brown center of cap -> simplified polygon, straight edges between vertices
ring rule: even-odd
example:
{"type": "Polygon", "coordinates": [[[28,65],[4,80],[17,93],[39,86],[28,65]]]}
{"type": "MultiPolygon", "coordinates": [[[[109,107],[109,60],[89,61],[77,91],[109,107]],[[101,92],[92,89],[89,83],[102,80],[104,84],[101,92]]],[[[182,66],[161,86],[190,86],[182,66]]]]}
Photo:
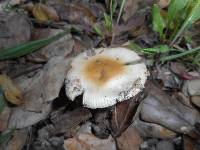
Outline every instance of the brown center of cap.
{"type": "Polygon", "coordinates": [[[100,86],[104,84],[108,81],[114,77],[115,77],[123,73],[124,71],[124,64],[118,60],[113,59],[109,58],[101,57],[96,57],[89,60],[84,69],[84,74],[87,79],[91,81],[95,84],[100,86]]]}

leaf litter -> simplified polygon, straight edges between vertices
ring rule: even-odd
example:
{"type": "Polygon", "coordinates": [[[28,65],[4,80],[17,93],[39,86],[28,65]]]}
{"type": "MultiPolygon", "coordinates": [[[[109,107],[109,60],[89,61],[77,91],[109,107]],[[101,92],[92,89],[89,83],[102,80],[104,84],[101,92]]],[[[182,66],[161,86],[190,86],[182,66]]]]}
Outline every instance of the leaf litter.
{"type": "MultiPolygon", "coordinates": [[[[119,149],[123,150],[150,149],[154,149],[158,150],[165,149],[198,149],[200,130],[199,122],[200,118],[199,110],[200,104],[199,85],[199,69],[179,60],[168,63],[162,64],[158,61],[159,54],[152,56],[144,57],[145,61],[155,59],[148,67],[151,74],[147,83],[144,93],[135,97],[136,103],[131,99],[108,108],[92,110],[82,106],[82,96],[77,97],[72,103],[66,96],[64,89],[64,81],[72,59],[81,52],[91,48],[120,46],[132,42],[136,43],[142,48],[154,47],[160,42],[156,33],[152,31],[150,22],[152,1],[144,2],[140,0],[127,0],[124,6],[122,15],[117,23],[118,14],[120,9],[119,1],[110,0],[104,1],[61,1],[33,2],[17,1],[13,0],[8,4],[2,1],[0,12],[1,17],[0,22],[0,51],[6,48],[33,41],[51,37],[61,32],[67,28],[74,29],[58,40],[41,48],[37,51],[18,58],[0,61],[0,77],[1,96],[5,98],[5,102],[0,99],[1,103],[0,120],[0,134],[3,139],[7,139],[0,147],[6,150],[29,149],[37,150],[42,149],[61,149],[72,150],[76,149],[115,150],[119,149]],[[118,4],[113,15],[112,26],[110,31],[107,27],[103,16],[104,13],[110,14],[111,1],[118,4]],[[14,131],[9,133],[7,137],[3,135],[10,130],[14,131]],[[99,28],[95,32],[94,25],[95,23],[99,28]],[[6,7],[7,12],[4,11],[6,7]]],[[[159,9],[167,9],[169,6],[169,1],[165,0],[159,0],[158,5],[159,9]]],[[[196,47],[198,40],[192,42],[196,47]]]]}

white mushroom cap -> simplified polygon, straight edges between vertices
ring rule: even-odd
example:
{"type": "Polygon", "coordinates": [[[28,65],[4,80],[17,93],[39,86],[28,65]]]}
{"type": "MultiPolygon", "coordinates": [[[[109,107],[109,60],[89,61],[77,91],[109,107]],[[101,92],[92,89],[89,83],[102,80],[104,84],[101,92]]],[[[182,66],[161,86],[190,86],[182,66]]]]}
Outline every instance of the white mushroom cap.
{"type": "Polygon", "coordinates": [[[83,105],[90,108],[102,108],[114,105],[118,102],[126,100],[134,96],[143,90],[146,79],[147,79],[148,73],[147,69],[144,63],[141,62],[141,58],[136,53],[129,49],[119,47],[121,48],[101,48],[94,50],[89,50],[84,52],[80,54],[74,58],[71,64],[71,68],[67,75],[65,84],[67,96],[73,101],[79,95],[83,94],[83,105]]]}

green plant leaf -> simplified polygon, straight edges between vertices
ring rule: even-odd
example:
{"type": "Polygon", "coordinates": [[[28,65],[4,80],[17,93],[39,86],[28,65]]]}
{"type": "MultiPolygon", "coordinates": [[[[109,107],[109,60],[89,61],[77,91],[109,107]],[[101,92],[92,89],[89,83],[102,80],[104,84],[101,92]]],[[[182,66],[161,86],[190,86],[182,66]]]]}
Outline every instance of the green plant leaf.
{"type": "Polygon", "coordinates": [[[168,45],[158,45],[153,48],[155,48],[159,51],[156,52],[160,53],[164,53],[168,52],[172,50],[168,45]]]}
{"type": "Polygon", "coordinates": [[[192,9],[187,18],[185,22],[186,22],[187,25],[190,25],[197,21],[200,17],[200,0],[194,0],[192,4],[190,5],[192,5],[192,9]]]}
{"type": "Polygon", "coordinates": [[[121,4],[120,9],[117,19],[117,24],[119,24],[119,21],[121,17],[124,7],[126,0],[121,0],[121,3],[120,6],[121,4]]]}
{"type": "Polygon", "coordinates": [[[177,15],[180,11],[184,11],[184,9],[186,6],[188,2],[188,0],[171,0],[169,5],[168,12],[168,23],[170,24],[173,20],[173,19],[177,17],[177,15]]]}
{"type": "Polygon", "coordinates": [[[200,53],[199,51],[195,57],[194,56],[193,64],[196,64],[200,66],[200,53]]]}
{"type": "Polygon", "coordinates": [[[198,52],[200,52],[200,46],[195,48],[181,53],[173,55],[161,57],[161,59],[159,59],[163,62],[175,59],[188,55],[198,52]]]}
{"type": "Polygon", "coordinates": [[[94,30],[99,36],[104,37],[104,34],[103,33],[97,24],[94,24],[93,27],[94,30]]]}
{"type": "Polygon", "coordinates": [[[156,4],[154,4],[153,7],[152,11],[153,25],[153,30],[159,33],[162,39],[163,37],[164,39],[164,36],[163,31],[166,26],[165,22],[163,18],[160,13],[160,9],[158,5],[156,4]]]}
{"type": "Polygon", "coordinates": [[[152,48],[142,48],[137,44],[133,42],[130,42],[128,46],[129,46],[130,49],[135,50],[139,52],[141,52],[147,54],[151,54],[151,55],[159,53],[164,53],[168,52],[172,50],[168,45],[164,45],[163,43],[163,45],[159,45],[155,46],[152,48]]]}
{"type": "Polygon", "coordinates": [[[2,50],[0,50],[0,60],[4,60],[14,58],[20,57],[26,55],[35,51],[42,47],[43,47],[59,39],[65,35],[70,31],[68,30],[67,30],[63,32],[51,37],[39,40],[33,41],[27,43],[21,44],[17,46],[9,48],[2,50]]]}
{"type": "Polygon", "coordinates": [[[192,7],[192,8],[185,20],[183,24],[173,39],[171,43],[172,46],[180,36],[185,30],[187,28],[195,22],[200,19],[200,0],[194,0],[191,7],[192,7]]]}
{"type": "Polygon", "coordinates": [[[110,16],[105,13],[104,14],[104,19],[106,28],[110,31],[112,31],[112,21],[110,17],[110,16]]]}
{"type": "Polygon", "coordinates": [[[111,20],[113,20],[113,16],[116,10],[117,6],[117,1],[115,0],[111,0],[110,3],[110,16],[111,20]]]}
{"type": "Polygon", "coordinates": [[[6,105],[6,102],[3,91],[0,89],[0,113],[1,113],[6,105]]]}
{"type": "Polygon", "coordinates": [[[133,50],[139,51],[143,50],[142,49],[139,45],[134,42],[129,42],[129,43],[128,47],[133,50]]]}
{"type": "Polygon", "coordinates": [[[0,134],[0,144],[1,144],[8,141],[11,137],[15,130],[15,128],[10,128],[12,129],[8,129],[0,134]]]}

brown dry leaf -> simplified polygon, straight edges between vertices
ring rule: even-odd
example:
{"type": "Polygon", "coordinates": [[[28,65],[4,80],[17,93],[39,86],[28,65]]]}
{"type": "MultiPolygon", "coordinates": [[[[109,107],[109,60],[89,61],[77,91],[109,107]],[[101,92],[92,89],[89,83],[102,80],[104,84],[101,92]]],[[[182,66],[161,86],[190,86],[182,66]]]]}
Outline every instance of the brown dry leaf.
{"type": "Polygon", "coordinates": [[[117,142],[119,149],[124,150],[139,150],[140,145],[142,144],[143,140],[140,135],[136,128],[135,128],[132,126],[131,126],[124,132],[123,132],[121,136],[117,138],[117,142]]]}
{"type": "Polygon", "coordinates": [[[15,131],[12,137],[12,138],[8,143],[4,149],[5,150],[21,150],[23,147],[27,139],[28,133],[28,129],[26,128],[27,129],[17,130],[15,131]]]}
{"type": "Polygon", "coordinates": [[[183,93],[186,95],[194,96],[198,96],[199,95],[200,97],[200,79],[194,79],[196,80],[191,80],[185,81],[183,86],[182,89],[183,93]]]}
{"type": "Polygon", "coordinates": [[[172,72],[173,72],[180,77],[185,80],[191,80],[196,79],[199,77],[197,76],[193,76],[189,74],[188,70],[184,64],[182,63],[175,62],[171,62],[170,64],[170,68],[172,72]]]}
{"type": "Polygon", "coordinates": [[[137,107],[139,103],[137,103],[133,100],[135,99],[130,99],[130,100],[122,102],[123,103],[118,103],[114,108],[112,111],[112,116],[111,123],[112,131],[114,136],[118,136],[132,123],[132,119],[137,109],[137,107]]]}
{"type": "Polygon", "coordinates": [[[116,150],[116,147],[114,139],[113,139],[110,135],[108,139],[100,139],[94,136],[91,132],[91,124],[87,123],[88,124],[83,125],[80,129],[76,136],[72,138],[66,139],[64,142],[64,146],[65,150],[116,150]]]}
{"type": "Polygon", "coordinates": [[[52,113],[50,118],[52,122],[54,125],[56,132],[56,134],[65,133],[70,133],[71,129],[77,127],[81,122],[85,122],[87,120],[92,117],[92,115],[88,109],[81,107],[79,107],[72,111],[68,111],[64,113],[62,112],[52,113]]]}
{"type": "Polygon", "coordinates": [[[7,101],[8,101],[13,104],[18,105],[22,104],[24,101],[21,90],[19,88],[7,75],[0,74],[0,87],[3,91],[7,101]]]}
{"type": "Polygon", "coordinates": [[[143,137],[147,138],[149,137],[163,139],[167,139],[176,137],[177,134],[174,132],[160,125],[152,123],[145,122],[139,119],[139,117],[136,117],[138,118],[134,121],[132,125],[137,128],[137,129],[140,133],[142,136],[143,137]]]}
{"type": "Polygon", "coordinates": [[[200,148],[200,147],[199,143],[195,140],[194,140],[191,138],[187,136],[183,136],[183,149],[186,150],[199,150],[200,148]]]}
{"type": "Polygon", "coordinates": [[[47,6],[43,4],[39,3],[40,4],[36,4],[33,6],[32,13],[33,15],[39,22],[43,22],[51,20],[54,21],[59,21],[59,17],[56,11],[53,7],[47,6]]]}
{"type": "Polygon", "coordinates": [[[126,0],[124,7],[124,13],[122,17],[125,22],[132,16],[135,14],[138,8],[138,2],[142,0],[126,0]]]}
{"type": "Polygon", "coordinates": [[[64,5],[56,5],[55,7],[61,19],[62,20],[67,21],[72,24],[78,24],[88,26],[92,26],[96,21],[96,17],[94,13],[92,11],[82,4],[66,4],[64,5]]]}
{"type": "Polygon", "coordinates": [[[182,83],[180,79],[174,74],[172,72],[169,68],[168,65],[160,66],[162,65],[158,65],[156,66],[157,70],[156,68],[157,73],[157,77],[156,78],[160,80],[162,80],[163,83],[165,88],[173,88],[171,89],[176,88],[174,89],[179,88],[180,88],[180,87],[182,83]]]}
{"type": "Polygon", "coordinates": [[[43,110],[43,107],[46,107],[47,103],[51,102],[52,101],[57,97],[58,97],[60,90],[63,85],[64,79],[69,68],[70,60],[72,59],[60,56],[56,56],[51,58],[43,68],[43,69],[38,72],[31,78],[25,75],[15,79],[15,80],[18,84],[22,90],[24,97],[26,100],[23,106],[26,110],[29,110],[39,112],[43,110]]]}
{"type": "MultiPolygon", "coordinates": [[[[74,46],[74,41],[71,34],[68,34],[58,40],[42,48],[38,51],[34,52],[31,54],[27,56],[27,59],[32,62],[46,62],[51,58],[55,56],[65,56],[71,52],[74,46]]],[[[59,29],[35,29],[33,35],[33,39],[36,40],[50,37],[55,35],[61,32],[63,32],[63,30],[59,29]]]]}
{"type": "Polygon", "coordinates": [[[94,120],[92,124],[92,130],[95,136],[99,137],[97,138],[105,139],[109,137],[110,133],[109,131],[111,130],[110,127],[110,110],[108,109],[103,110],[105,109],[101,110],[98,110],[93,112],[93,116],[94,120]]]}
{"type": "Polygon", "coordinates": [[[134,116],[137,110],[139,104],[144,97],[146,95],[142,92],[138,94],[135,97],[123,102],[117,104],[112,111],[111,125],[113,134],[113,136],[120,136],[120,135],[123,131],[129,127],[132,122],[134,116]]]}
{"type": "Polygon", "coordinates": [[[19,108],[17,108],[13,109],[13,111],[9,121],[9,127],[23,128],[34,124],[45,118],[49,113],[51,110],[51,102],[57,97],[58,97],[60,90],[63,85],[64,79],[69,68],[70,60],[72,59],[59,56],[58,57],[54,57],[49,60],[47,64],[43,67],[43,70],[38,71],[36,74],[32,75],[32,77],[24,75],[17,78],[14,80],[17,82],[21,89],[26,100],[24,104],[19,108]]]}
{"type": "Polygon", "coordinates": [[[132,16],[127,20],[128,21],[124,24],[118,25],[114,24],[113,29],[113,33],[114,31],[115,36],[119,36],[124,34],[125,33],[126,33],[134,37],[140,36],[147,33],[148,31],[147,26],[145,22],[145,15],[147,14],[136,14],[132,16]]]}
{"type": "Polygon", "coordinates": [[[22,8],[30,13],[32,13],[32,11],[34,6],[35,5],[31,2],[27,3],[21,5],[22,8]]]}
{"type": "Polygon", "coordinates": [[[0,114],[0,132],[5,130],[8,126],[8,121],[11,113],[11,109],[9,107],[5,107],[1,113],[0,114]]]}
{"type": "Polygon", "coordinates": [[[15,46],[22,43],[28,42],[30,38],[31,34],[31,27],[28,19],[26,15],[19,13],[17,13],[13,11],[9,13],[3,12],[0,11],[0,49],[4,49],[10,47],[15,46]]]}
{"type": "Polygon", "coordinates": [[[37,123],[42,120],[46,118],[49,114],[51,110],[51,106],[50,104],[46,104],[45,107],[44,105],[42,111],[38,112],[29,111],[22,108],[17,107],[12,109],[12,113],[9,119],[9,122],[8,127],[11,128],[15,127],[16,129],[20,129],[25,128],[37,123]]]}
{"type": "Polygon", "coordinates": [[[171,97],[161,90],[160,86],[151,82],[147,82],[146,89],[149,93],[148,97],[145,99],[141,107],[141,119],[147,122],[150,122],[159,124],[166,127],[171,130],[175,131],[179,133],[187,134],[192,137],[196,138],[200,136],[200,133],[196,127],[195,129],[195,124],[200,121],[200,116],[199,112],[194,109],[195,108],[188,107],[184,105],[176,99],[171,97]]]}
{"type": "Polygon", "coordinates": [[[18,5],[24,1],[25,0],[10,0],[9,4],[13,6],[14,5],[18,5]]]}
{"type": "Polygon", "coordinates": [[[198,107],[200,107],[200,96],[192,96],[191,98],[191,102],[198,107]]]}

